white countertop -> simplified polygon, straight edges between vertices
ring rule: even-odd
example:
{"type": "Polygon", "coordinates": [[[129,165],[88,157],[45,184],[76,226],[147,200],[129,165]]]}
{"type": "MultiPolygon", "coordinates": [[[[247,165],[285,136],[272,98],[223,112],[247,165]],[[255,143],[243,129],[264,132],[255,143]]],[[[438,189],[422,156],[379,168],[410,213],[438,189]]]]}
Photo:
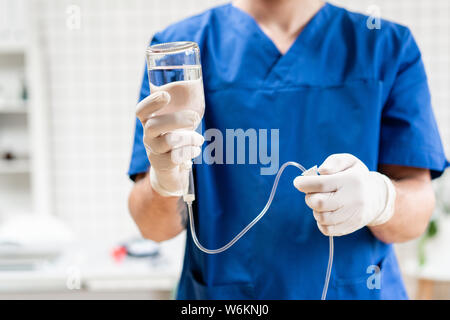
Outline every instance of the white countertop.
{"type": "Polygon", "coordinates": [[[52,263],[47,262],[41,263],[33,270],[0,271],[0,293],[30,293],[34,292],[63,291],[67,292],[83,290],[101,292],[136,291],[145,290],[172,291],[176,285],[181,270],[184,247],[184,233],[174,239],[161,244],[159,257],[153,258],[140,258],[126,257],[122,262],[116,262],[111,255],[112,247],[86,243],[82,243],[69,248],[57,259],[52,263]]]}

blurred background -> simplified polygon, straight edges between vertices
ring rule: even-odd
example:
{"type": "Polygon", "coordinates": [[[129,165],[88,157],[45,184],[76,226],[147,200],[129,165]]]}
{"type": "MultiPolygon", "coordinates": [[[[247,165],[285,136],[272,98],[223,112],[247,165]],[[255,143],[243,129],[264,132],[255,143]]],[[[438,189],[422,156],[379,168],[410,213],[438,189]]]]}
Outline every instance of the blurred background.
{"type": "MultiPolygon", "coordinates": [[[[142,240],[128,213],[127,199],[131,184],[126,174],[128,167],[134,129],[134,110],[144,69],[144,51],[153,34],[175,21],[225,2],[216,0],[71,0],[0,0],[0,299],[55,298],[63,299],[118,298],[151,299],[170,298],[177,282],[183,257],[184,234],[162,244],[142,240]]],[[[409,26],[421,49],[428,74],[434,108],[447,155],[450,155],[450,0],[371,0],[336,0],[331,3],[368,14],[380,13],[382,17],[409,26]]],[[[404,277],[411,298],[450,299],[450,178],[448,173],[434,183],[439,202],[426,234],[421,239],[396,246],[404,277]]]]}

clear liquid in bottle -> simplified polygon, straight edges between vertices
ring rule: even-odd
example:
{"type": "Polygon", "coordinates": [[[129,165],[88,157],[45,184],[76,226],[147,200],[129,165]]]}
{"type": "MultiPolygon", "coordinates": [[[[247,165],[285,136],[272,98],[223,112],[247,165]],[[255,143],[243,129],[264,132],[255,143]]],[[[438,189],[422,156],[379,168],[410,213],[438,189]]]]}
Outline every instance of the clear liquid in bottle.
{"type": "Polygon", "coordinates": [[[169,104],[154,114],[157,115],[189,109],[197,112],[201,118],[204,113],[205,104],[203,88],[203,84],[201,66],[197,65],[186,65],[182,66],[162,66],[149,68],[148,73],[149,73],[150,91],[152,93],[160,91],[167,91],[171,97],[169,104]]]}

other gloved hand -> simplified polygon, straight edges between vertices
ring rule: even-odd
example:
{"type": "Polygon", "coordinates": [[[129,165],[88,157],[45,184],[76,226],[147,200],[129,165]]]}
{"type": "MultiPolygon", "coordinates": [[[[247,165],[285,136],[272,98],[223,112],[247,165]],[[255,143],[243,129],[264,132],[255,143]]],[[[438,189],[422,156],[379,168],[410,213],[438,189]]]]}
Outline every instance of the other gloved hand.
{"type": "Polygon", "coordinates": [[[314,217],[321,232],[328,236],[339,236],[351,233],[366,226],[375,226],[385,223],[393,216],[396,193],[394,185],[388,177],[380,173],[371,171],[357,158],[350,154],[335,154],[328,157],[318,169],[320,176],[299,176],[294,179],[294,186],[300,191],[306,194],[305,199],[306,203],[313,211],[314,217]]]}
{"type": "Polygon", "coordinates": [[[169,113],[155,115],[155,113],[170,103],[170,96],[168,92],[164,91],[158,91],[143,99],[137,106],[136,111],[136,115],[143,125],[143,140],[151,166],[150,169],[150,181],[153,189],[161,195],[166,197],[173,196],[182,196],[188,188],[189,178],[189,170],[192,164],[191,160],[201,153],[201,146],[204,141],[204,137],[195,131],[201,120],[201,116],[196,112],[188,109],[169,113]]]}

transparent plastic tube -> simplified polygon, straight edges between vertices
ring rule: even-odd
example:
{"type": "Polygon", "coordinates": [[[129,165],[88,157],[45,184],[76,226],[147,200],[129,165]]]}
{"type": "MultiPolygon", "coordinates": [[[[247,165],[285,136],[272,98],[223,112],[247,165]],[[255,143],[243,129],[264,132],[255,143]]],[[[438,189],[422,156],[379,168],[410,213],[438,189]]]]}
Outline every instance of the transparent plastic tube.
{"type": "MultiPolygon", "coordinates": [[[[207,254],[217,254],[226,251],[231,247],[243,236],[266,214],[272,203],[278,186],[279,180],[285,168],[289,166],[295,166],[303,172],[307,171],[303,166],[295,162],[285,162],[280,168],[277,174],[268,200],[265,206],[259,214],[241,231],[230,241],[222,247],[215,249],[209,249],[204,247],[199,241],[196,234],[195,226],[192,207],[192,203],[195,199],[194,183],[192,169],[190,171],[190,178],[189,189],[186,195],[183,196],[184,200],[187,204],[190,224],[191,235],[194,242],[198,249],[207,254]]],[[[332,268],[334,252],[334,246],[333,237],[329,236],[329,256],[324,285],[321,298],[322,300],[326,299],[329,282],[332,268]]]]}

